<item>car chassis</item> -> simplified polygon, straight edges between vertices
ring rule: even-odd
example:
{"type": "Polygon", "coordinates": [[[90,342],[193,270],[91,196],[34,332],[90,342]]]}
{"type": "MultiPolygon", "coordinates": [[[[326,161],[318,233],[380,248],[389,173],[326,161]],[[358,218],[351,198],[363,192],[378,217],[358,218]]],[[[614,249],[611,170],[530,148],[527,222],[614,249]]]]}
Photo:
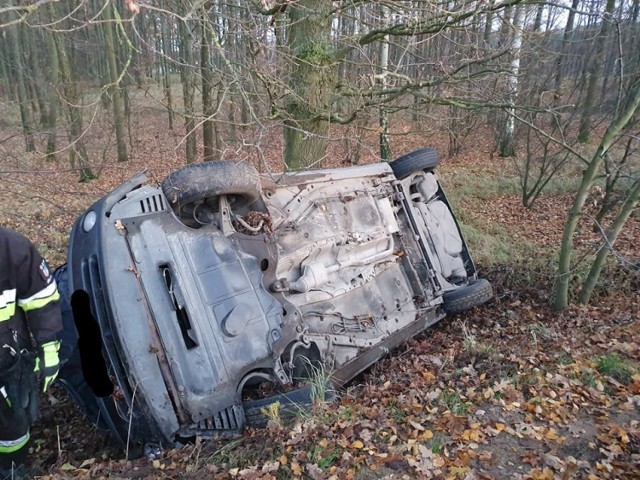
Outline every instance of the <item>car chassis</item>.
{"type": "Polygon", "coordinates": [[[247,424],[263,423],[262,407],[276,401],[286,406],[311,403],[310,388],[291,389],[302,379],[321,369],[336,387],[349,381],[395,347],[451,313],[456,313],[487,301],[492,295],[490,283],[478,277],[462,235],[434,170],[439,161],[435,151],[427,147],[390,162],[336,169],[260,175],[254,167],[242,162],[223,161],[192,164],[168,176],[160,186],[148,184],[144,173],[138,174],[95,203],[77,221],[72,232],[68,260],[68,294],[78,337],[77,350],[62,371],[63,382],[90,412],[122,441],[139,444],[154,440],[166,446],[193,436],[216,437],[238,434],[247,424]],[[248,393],[264,383],[285,391],[256,401],[249,398],[248,393]]]}

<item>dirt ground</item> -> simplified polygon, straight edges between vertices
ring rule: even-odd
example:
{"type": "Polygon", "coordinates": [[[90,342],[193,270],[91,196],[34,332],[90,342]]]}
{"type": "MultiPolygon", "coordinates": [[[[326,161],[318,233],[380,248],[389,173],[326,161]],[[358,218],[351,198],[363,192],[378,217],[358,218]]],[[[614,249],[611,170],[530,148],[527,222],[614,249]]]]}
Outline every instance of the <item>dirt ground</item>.
{"type": "MultiPolygon", "coordinates": [[[[42,416],[32,430],[32,471],[43,478],[209,478],[278,479],[298,478],[367,479],[437,478],[450,479],[640,479],[640,296],[637,275],[624,277],[625,284],[599,292],[592,306],[573,306],[559,314],[548,306],[554,271],[521,265],[479,265],[482,274],[495,284],[496,300],[462,315],[450,317],[408,342],[338,392],[336,400],[292,421],[277,422],[269,428],[248,430],[243,437],[227,442],[202,442],[163,452],[157,457],[127,460],[122,448],[114,444],[107,433],[92,428],[59,384],[43,399],[42,416]]],[[[136,120],[132,160],[120,165],[106,156],[95,169],[100,178],[88,183],[77,183],[78,175],[63,157],[52,163],[20,152],[20,139],[4,142],[5,157],[0,167],[0,223],[28,235],[41,249],[54,267],[65,261],[67,236],[75,219],[93,201],[136,172],[145,169],[153,182],[180,166],[181,137],[151,127],[143,115],[136,120]]],[[[570,195],[544,196],[533,210],[523,209],[517,197],[505,195],[483,200],[463,199],[466,218],[502,226],[533,245],[557,250],[570,195]]],[[[462,156],[444,161],[442,168],[448,176],[461,169],[485,168],[492,159],[484,136],[479,134],[462,156]]],[[[620,241],[625,258],[639,258],[640,221],[635,217],[620,241]]],[[[282,147],[276,128],[270,141],[265,140],[261,168],[279,170],[282,147]]],[[[425,145],[416,135],[395,144],[399,154],[425,145]]],[[[344,144],[334,144],[328,167],[344,164],[344,144]]],[[[585,227],[576,242],[587,247],[596,240],[585,227]]],[[[237,149],[241,158],[257,159],[250,149],[237,149]]],[[[376,152],[365,149],[361,161],[373,161],[376,152]]],[[[444,137],[431,137],[429,145],[445,145],[444,137]]]]}

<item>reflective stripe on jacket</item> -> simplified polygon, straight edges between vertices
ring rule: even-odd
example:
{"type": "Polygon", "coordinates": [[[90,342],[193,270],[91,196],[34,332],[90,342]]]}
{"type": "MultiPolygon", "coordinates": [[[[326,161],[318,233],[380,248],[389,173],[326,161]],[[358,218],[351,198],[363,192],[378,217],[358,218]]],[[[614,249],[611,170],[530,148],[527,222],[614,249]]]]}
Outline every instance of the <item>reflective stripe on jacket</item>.
{"type": "Polygon", "coordinates": [[[28,431],[26,434],[17,439],[13,440],[0,440],[0,454],[5,454],[14,452],[22,448],[26,444],[30,438],[30,434],[28,431]]]}
{"type": "Polygon", "coordinates": [[[18,348],[34,348],[33,342],[38,346],[55,339],[62,328],[62,323],[59,306],[59,295],[55,281],[46,262],[28,239],[14,231],[0,227],[0,368],[7,363],[8,348],[2,348],[6,344],[15,348],[14,336],[18,337],[18,348]]]}

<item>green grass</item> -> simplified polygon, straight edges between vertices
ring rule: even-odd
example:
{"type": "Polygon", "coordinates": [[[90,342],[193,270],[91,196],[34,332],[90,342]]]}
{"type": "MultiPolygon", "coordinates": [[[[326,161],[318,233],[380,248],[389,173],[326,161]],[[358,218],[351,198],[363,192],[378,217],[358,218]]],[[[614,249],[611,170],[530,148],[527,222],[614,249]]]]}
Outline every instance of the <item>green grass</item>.
{"type": "MultiPolygon", "coordinates": [[[[448,196],[456,203],[461,198],[476,198],[482,200],[488,200],[499,197],[508,196],[522,197],[521,180],[514,165],[507,160],[497,164],[492,168],[479,169],[476,165],[473,169],[458,168],[454,171],[443,170],[442,178],[448,196]]],[[[568,166],[563,170],[555,174],[544,188],[542,195],[555,195],[576,192],[581,182],[581,170],[572,166],[568,166]]]]}
{"type": "Polygon", "coordinates": [[[350,406],[339,405],[338,408],[317,408],[307,415],[312,417],[316,420],[325,425],[332,425],[338,422],[351,422],[357,418],[357,412],[350,406]]]}
{"type": "MultiPolygon", "coordinates": [[[[485,266],[490,266],[498,264],[510,264],[520,262],[526,259],[536,258],[545,250],[521,239],[516,239],[513,235],[513,231],[495,224],[474,225],[464,220],[464,212],[458,215],[464,237],[475,261],[485,266]]],[[[545,255],[549,255],[548,250],[545,255]]]]}
{"type": "Polygon", "coordinates": [[[436,433],[429,443],[430,448],[432,452],[432,453],[440,455],[444,452],[445,441],[442,435],[438,433],[436,433]]]}
{"type": "MultiPolygon", "coordinates": [[[[263,452],[258,449],[252,448],[247,448],[244,439],[233,440],[223,446],[205,459],[203,464],[224,464],[229,468],[240,468],[257,463],[260,458],[262,458],[263,452]]],[[[278,451],[271,454],[277,457],[281,453],[278,451]]]]}
{"type": "Polygon", "coordinates": [[[405,419],[407,415],[396,401],[392,401],[386,406],[386,410],[389,416],[395,420],[396,422],[400,422],[405,419]]]}
{"type": "Polygon", "coordinates": [[[630,383],[632,376],[635,372],[633,368],[627,364],[625,360],[617,354],[613,353],[599,357],[596,362],[598,371],[602,374],[610,377],[622,383],[630,383]]]}
{"type": "Polygon", "coordinates": [[[545,187],[541,195],[554,195],[572,193],[577,191],[581,182],[581,175],[578,173],[568,173],[558,174],[553,177],[545,187]]]}
{"type": "Polygon", "coordinates": [[[537,349],[538,345],[539,339],[542,338],[551,336],[552,332],[549,328],[543,325],[539,322],[529,325],[529,329],[531,334],[533,344],[537,349]]]}
{"type": "Polygon", "coordinates": [[[303,361],[306,373],[304,378],[300,379],[301,380],[308,383],[310,388],[310,396],[314,404],[320,403],[324,402],[331,387],[331,372],[322,364],[310,360],[305,357],[301,357],[303,361]]]}
{"type": "Polygon", "coordinates": [[[506,174],[500,166],[495,166],[496,170],[489,169],[485,171],[479,171],[476,169],[469,171],[459,168],[454,171],[450,171],[444,167],[440,170],[442,182],[449,198],[453,204],[460,204],[459,200],[466,198],[476,198],[482,200],[487,200],[501,196],[508,195],[520,195],[519,177],[506,174]]]}
{"type": "Polygon", "coordinates": [[[492,345],[479,342],[475,334],[473,334],[467,323],[463,321],[459,322],[462,334],[464,356],[468,359],[472,357],[479,358],[490,358],[494,353],[494,349],[492,345]]]}
{"type": "Polygon", "coordinates": [[[584,370],[586,371],[581,371],[579,376],[578,379],[586,386],[592,388],[596,388],[597,384],[597,378],[593,371],[589,370],[584,370]]]}
{"type": "Polygon", "coordinates": [[[467,214],[464,208],[465,202],[486,200],[507,195],[520,196],[520,190],[517,177],[502,174],[498,175],[493,171],[467,172],[463,170],[450,175],[452,181],[443,181],[450,202],[454,210],[466,241],[476,261],[481,264],[487,266],[496,264],[513,263],[526,258],[537,258],[542,249],[522,239],[514,236],[514,229],[473,217],[467,214]]]}
{"type": "Polygon", "coordinates": [[[343,451],[337,448],[329,453],[325,453],[320,459],[315,462],[321,470],[325,470],[332,466],[340,457],[343,451]]]}
{"type": "Polygon", "coordinates": [[[574,363],[574,360],[571,354],[567,352],[562,352],[558,357],[558,363],[561,365],[570,365],[574,363]]]}
{"type": "Polygon", "coordinates": [[[463,416],[468,413],[469,405],[467,402],[463,401],[459,393],[459,392],[453,390],[443,391],[439,399],[440,401],[452,415],[457,416],[463,416]]]}
{"type": "Polygon", "coordinates": [[[544,376],[543,372],[537,368],[526,372],[514,374],[510,379],[513,385],[516,390],[520,390],[525,396],[529,391],[529,387],[534,386],[539,382],[540,377],[544,376]]]}

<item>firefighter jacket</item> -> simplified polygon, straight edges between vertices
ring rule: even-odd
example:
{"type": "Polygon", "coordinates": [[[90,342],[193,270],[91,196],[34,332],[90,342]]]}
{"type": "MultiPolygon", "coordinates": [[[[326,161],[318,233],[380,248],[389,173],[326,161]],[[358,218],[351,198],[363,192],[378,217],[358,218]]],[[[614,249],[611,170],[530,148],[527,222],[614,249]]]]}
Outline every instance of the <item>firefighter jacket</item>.
{"type": "Polygon", "coordinates": [[[59,295],[55,281],[46,262],[28,239],[14,231],[0,227],[0,371],[11,364],[11,348],[33,350],[48,342],[55,340],[62,329],[62,322],[59,305],[59,295]]]}

